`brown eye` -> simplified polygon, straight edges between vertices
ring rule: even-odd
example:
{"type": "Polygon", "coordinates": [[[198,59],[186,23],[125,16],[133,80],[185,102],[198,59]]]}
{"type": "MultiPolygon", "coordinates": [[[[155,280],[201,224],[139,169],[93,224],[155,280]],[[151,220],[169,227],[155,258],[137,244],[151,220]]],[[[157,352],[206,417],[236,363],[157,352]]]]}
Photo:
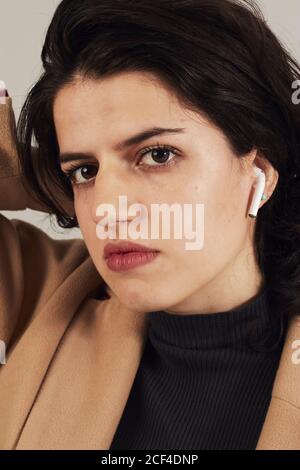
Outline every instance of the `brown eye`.
{"type": "Polygon", "coordinates": [[[66,175],[69,180],[76,185],[80,185],[85,184],[91,181],[96,175],[98,170],[95,166],[89,165],[83,165],[85,166],[80,166],[73,168],[72,168],[65,172],[66,175]]]}
{"type": "Polygon", "coordinates": [[[154,167],[157,166],[162,166],[166,165],[175,158],[170,155],[171,154],[172,154],[176,156],[176,152],[171,148],[166,146],[159,146],[157,147],[150,147],[146,149],[146,150],[141,157],[140,161],[142,161],[141,165],[150,166],[154,167]]]}

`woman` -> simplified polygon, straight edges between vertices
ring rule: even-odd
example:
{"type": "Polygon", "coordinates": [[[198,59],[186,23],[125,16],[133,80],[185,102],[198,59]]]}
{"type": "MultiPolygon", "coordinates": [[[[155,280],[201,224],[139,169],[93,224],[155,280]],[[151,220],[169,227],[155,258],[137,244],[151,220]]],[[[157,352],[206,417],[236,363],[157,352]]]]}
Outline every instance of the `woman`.
{"type": "Polygon", "coordinates": [[[55,215],[62,228],[80,227],[84,240],[55,241],[31,224],[1,217],[2,260],[1,337],[7,348],[7,359],[0,376],[2,434],[0,439],[1,449],[221,449],[300,448],[299,373],[296,339],[300,336],[299,315],[300,202],[299,109],[292,101],[292,85],[299,76],[299,66],[267,27],[257,6],[251,1],[208,0],[140,1],[63,0],[53,16],[42,52],[44,72],[29,93],[15,130],[10,96],[1,108],[1,209],[39,208],[55,215]],[[120,195],[148,210],[156,204],[204,206],[204,242],[200,249],[186,250],[185,238],[150,238],[138,242],[127,233],[126,240],[139,245],[119,245],[121,227],[132,222],[132,212],[104,218],[101,203],[117,208],[120,195]],[[248,217],[256,186],[255,168],[265,175],[264,190],[256,217],[248,217]],[[108,242],[95,228],[116,227],[117,238],[108,242]]]}

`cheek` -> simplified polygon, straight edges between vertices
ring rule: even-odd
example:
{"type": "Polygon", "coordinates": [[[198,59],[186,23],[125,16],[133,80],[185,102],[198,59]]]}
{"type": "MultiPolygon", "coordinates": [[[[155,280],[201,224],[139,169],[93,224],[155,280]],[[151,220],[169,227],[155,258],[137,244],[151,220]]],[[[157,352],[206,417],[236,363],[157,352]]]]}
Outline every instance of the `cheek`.
{"type": "MultiPolygon", "coordinates": [[[[199,225],[203,231],[204,243],[202,248],[190,251],[185,249],[185,244],[187,240],[171,240],[169,247],[173,254],[176,266],[181,266],[181,272],[189,273],[190,278],[196,276],[199,280],[201,276],[208,277],[212,277],[228,263],[232,257],[236,255],[245,244],[245,240],[248,232],[248,222],[246,217],[247,199],[245,191],[241,187],[238,182],[233,184],[226,183],[225,179],[220,178],[204,183],[199,183],[189,187],[189,191],[181,195],[181,202],[192,204],[193,208],[192,227],[194,233],[197,229],[195,209],[197,203],[203,204],[204,216],[199,225]]],[[[202,240],[202,233],[197,237],[202,240]]],[[[193,242],[196,236],[194,234],[193,242]]]]}
{"type": "Polygon", "coordinates": [[[205,246],[208,253],[216,263],[218,259],[221,264],[225,264],[242,249],[245,244],[249,226],[247,218],[247,196],[238,183],[236,184],[220,182],[218,191],[214,191],[209,198],[206,204],[205,219],[205,246]]]}

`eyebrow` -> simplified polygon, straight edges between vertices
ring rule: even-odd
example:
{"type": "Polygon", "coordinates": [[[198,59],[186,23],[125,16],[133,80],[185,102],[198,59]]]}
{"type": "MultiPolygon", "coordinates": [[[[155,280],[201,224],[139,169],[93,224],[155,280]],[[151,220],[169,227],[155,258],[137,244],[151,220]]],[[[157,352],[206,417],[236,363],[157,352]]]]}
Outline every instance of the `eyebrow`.
{"type": "MultiPolygon", "coordinates": [[[[114,149],[117,151],[121,151],[131,146],[142,142],[152,137],[165,134],[177,134],[185,132],[187,128],[168,128],[155,127],[144,130],[135,135],[130,137],[124,141],[116,145],[114,149]]],[[[72,161],[81,160],[87,158],[92,158],[95,156],[91,153],[77,152],[64,152],[59,155],[60,163],[66,163],[72,161]]]]}

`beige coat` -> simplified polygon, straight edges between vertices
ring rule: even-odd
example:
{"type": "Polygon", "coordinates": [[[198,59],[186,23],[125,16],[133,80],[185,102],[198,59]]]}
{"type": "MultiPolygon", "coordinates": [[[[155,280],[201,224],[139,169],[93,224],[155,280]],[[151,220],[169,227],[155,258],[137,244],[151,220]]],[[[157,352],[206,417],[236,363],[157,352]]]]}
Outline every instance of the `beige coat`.
{"type": "MultiPolygon", "coordinates": [[[[122,307],[115,296],[108,300],[99,300],[92,294],[103,282],[93,264],[83,240],[54,240],[33,225],[19,220],[9,220],[0,214],[1,257],[0,262],[0,338],[7,346],[6,364],[0,366],[0,449],[109,449],[128,397],[142,354],[147,334],[147,314],[130,311],[122,307]]],[[[274,386],[271,403],[256,449],[300,449],[300,366],[292,362],[293,340],[300,340],[300,319],[293,319],[290,324],[274,386]]],[[[0,210],[21,210],[27,207],[38,208],[25,193],[19,171],[14,143],[15,135],[15,123],[11,97],[6,99],[6,104],[0,106],[0,210]]]]}

